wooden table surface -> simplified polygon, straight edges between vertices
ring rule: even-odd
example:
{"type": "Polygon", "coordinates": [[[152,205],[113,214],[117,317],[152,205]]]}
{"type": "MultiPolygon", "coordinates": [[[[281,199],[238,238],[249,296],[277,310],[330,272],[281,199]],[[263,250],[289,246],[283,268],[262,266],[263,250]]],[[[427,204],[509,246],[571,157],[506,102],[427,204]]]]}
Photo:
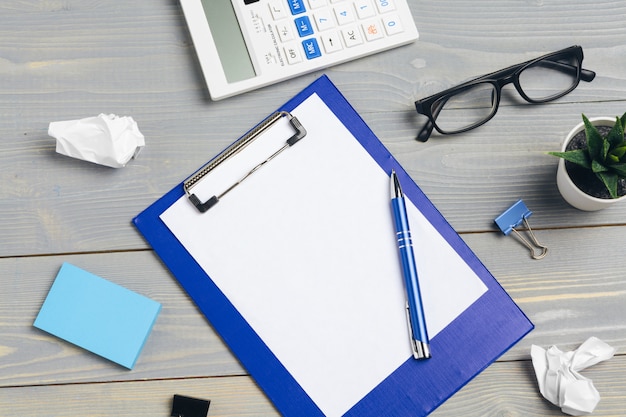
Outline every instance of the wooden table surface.
{"type": "MultiPolygon", "coordinates": [[[[132,225],[130,219],[320,75],[322,71],[215,103],[209,99],[178,0],[125,1],[101,0],[3,0],[0,11],[0,416],[169,416],[173,393],[212,399],[210,416],[273,416],[278,414],[132,225]],[[32,324],[62,262],[72,263],[160,302],[164,307],[134,370],[129,371],[33,328],[32,324]],[[56,154],[55,140],[47,135],[49,122],[95,116],[101,112],[132,116],[147,139],[141,155],[122,169],[108,168],[56,154]]],[[[624,275],[625,205],[591,213],[571,209],[559,195],[555,180],[557,159],[545,153],[556,149],[584,112],[588,116],[621,115],[626,109],[626,2],[613,0],[499,0],[409,1],[421,38],[411,45],[327,69],[326,73],[532,321],[537,328],[432,414],[438,416],[559,416],[563,414],[539,395],[529,355],[531,344],[571,350],[593,335],[617,348],[616,357],[582,372],[595,383],[602,397],[594,416],[626,416],[626,279],[624,275]],[[427,144],[414,141],[417,125],[413,101],[459,82],[575,44],[584,46],[584,66],[598,73],[593,83],[583,83],[566,97],[546,105],[523,104],[509,85],[496,118],[480,128],[454,137],[435,136],[427,144]],[[492,223],[495,217],[521,197],[534,213],[531,221],[539,239],[551,249],[545,260],[532,260],[519,241],[502,235],[492,223]]]]}

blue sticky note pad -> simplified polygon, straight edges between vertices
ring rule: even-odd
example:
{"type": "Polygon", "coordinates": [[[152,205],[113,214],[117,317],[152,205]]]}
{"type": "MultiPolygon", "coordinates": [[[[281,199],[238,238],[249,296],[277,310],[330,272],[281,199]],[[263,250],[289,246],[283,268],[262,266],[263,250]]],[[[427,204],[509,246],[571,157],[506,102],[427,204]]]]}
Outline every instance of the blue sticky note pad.
{"type": "Polygon", "coordinates": [[[132,369],[161,309],[161,304],[68,263],[64,263],[61,268],[35,321],[34,326],[56,336],[128,368],[132,369]]]}

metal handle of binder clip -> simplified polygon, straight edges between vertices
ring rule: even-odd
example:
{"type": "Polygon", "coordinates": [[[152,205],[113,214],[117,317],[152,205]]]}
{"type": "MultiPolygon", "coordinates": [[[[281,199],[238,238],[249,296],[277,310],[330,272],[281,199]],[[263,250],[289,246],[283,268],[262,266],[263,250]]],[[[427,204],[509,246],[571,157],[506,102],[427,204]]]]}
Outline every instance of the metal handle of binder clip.
{"type": "Polygon", "coordinates": [[[531,240],[533,244],[532,244],[526,239],[523,236],[519,231],[514,228],[512,230],[516,235],[521,242],[530,250],[530,255],[533,259],[538,260],[542,259],[547,255],[548,249],[547,247],[539,243],[528,223],[528,221],[524,217],[523,222],[527,230],[531,240]],[[536,250],[540,250],[541,251],[537,254],[536,250]]]}

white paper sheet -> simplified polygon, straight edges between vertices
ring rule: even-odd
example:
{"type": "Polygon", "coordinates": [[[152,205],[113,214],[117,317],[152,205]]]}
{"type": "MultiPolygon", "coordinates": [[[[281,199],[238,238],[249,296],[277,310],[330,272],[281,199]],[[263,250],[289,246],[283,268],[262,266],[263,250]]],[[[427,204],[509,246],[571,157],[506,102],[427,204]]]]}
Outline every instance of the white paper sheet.
{"type": "MultiPolygon", "coordinates": [[[[248,178],[203,215],[184,196],[161,215],[162,220],[233,304],[323,412],[328,416],[341,416],[411,356],[405,312],[405,295],[391,209],[389,177],[320,99],[313,94],[292,112],[307,130],[307,136],[248,178]]],[[[431,340],[488,289],[413,204],[407,203],[428,329],[431,340]]],[[[194,190],[203,201],[225,189],[281,146],[292,133],[286,123],[281,123],[264,134],[229,163],[216,168],[194,190]]]]}

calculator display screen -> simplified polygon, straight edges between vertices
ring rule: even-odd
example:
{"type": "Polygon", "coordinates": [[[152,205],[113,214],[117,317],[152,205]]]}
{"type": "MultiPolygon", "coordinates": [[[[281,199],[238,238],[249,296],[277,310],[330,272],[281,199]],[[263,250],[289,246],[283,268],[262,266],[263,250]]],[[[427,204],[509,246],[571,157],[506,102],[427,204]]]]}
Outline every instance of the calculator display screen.
{"type": "Polygon", "coordinates": [[[231,83],[255,77],[256,74],[238,22],[236,17],[235,12],[230,0],[202,0],[202,5],[218,52],[227,81],[231,83]]]}

